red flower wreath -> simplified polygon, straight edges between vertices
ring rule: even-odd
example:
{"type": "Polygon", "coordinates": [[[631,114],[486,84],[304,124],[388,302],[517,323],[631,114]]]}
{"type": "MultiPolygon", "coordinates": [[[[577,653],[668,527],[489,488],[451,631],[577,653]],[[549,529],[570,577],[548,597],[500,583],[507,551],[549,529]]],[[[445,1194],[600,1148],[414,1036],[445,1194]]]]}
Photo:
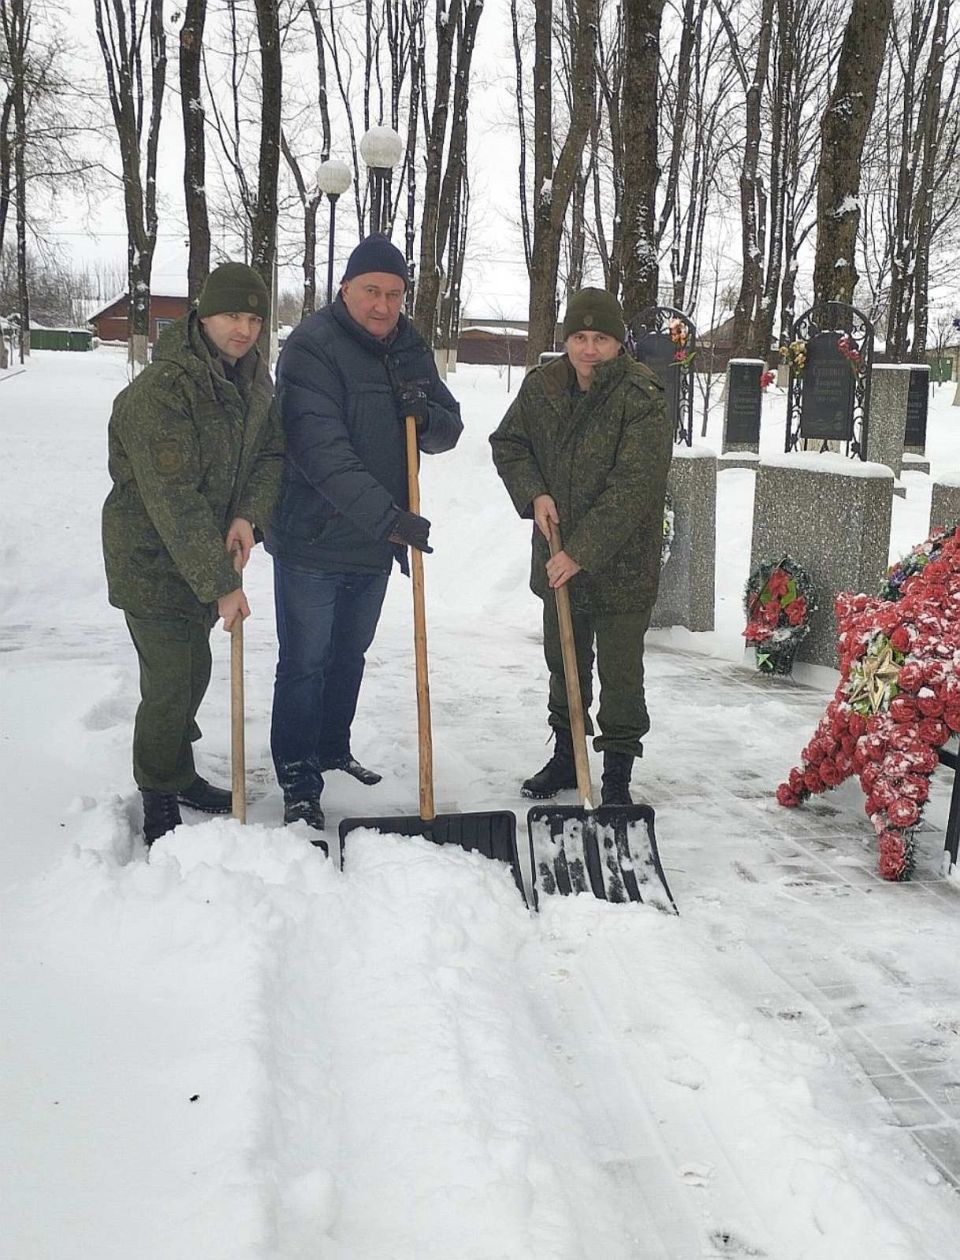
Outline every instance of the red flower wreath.
{"type": "Polygon", "coordinates": [[[878,836],[880,875],[887,880],[908,879],[914,860],[914,837],[929,791],[929,779],[939,763],[937,749],[960,730],[960,524],[935,533],[886,578],[883,598],[841,593],[836,600],[841,680],[812,739],[802,751],[802,765],[793,768],[775,793],[780,804],[791,808],[856,773],[866,796],[865,808],[878,836]]]}

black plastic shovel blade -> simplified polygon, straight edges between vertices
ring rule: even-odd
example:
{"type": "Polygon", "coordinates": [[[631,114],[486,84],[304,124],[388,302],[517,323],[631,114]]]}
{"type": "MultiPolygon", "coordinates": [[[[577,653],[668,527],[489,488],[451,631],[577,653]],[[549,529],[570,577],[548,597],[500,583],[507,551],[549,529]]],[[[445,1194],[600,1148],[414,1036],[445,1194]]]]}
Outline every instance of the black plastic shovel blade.
{"type": "Polygon", "coordinates": [[[533,879],[534,907],[538,905],[538,893],[566,895],[588,892],[601,899],[614,902],[645,902],[666,913],[679,913],[661,866],[655,835],[655,811],[648,805],[602,806],[593,811],[577,806],[537,806],[528,811],[528,828],[533,879]]]}
{"type": "Polygon", "coordinates": [[[516,817],[510,810],[457,814],[441,814],[428,821],[416,816],[348,818],[341,821],[339,828],[341,868],[343,866],[345,838],[351,832],[362,828],[375,830],[383,834],[398,834],[404,836],[421,836],[439,845],[454,844],[469,852],[477,852],[486,857],[505,862],[510,866],[517,886],[526,903],[517,845],[516,817]]]}

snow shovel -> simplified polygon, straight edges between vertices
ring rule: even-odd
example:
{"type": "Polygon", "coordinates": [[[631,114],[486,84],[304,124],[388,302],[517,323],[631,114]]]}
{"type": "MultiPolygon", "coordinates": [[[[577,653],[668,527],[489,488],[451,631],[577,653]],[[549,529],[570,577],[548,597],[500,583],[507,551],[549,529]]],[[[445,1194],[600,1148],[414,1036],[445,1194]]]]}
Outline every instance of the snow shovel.
{"type": "MultiPolygon", "coordinates": [[[[423,554],[419,549],[410,547],[414,614],[414,637],[418,720],[419,814],[414,816],[346,818],[339,825],[340,863],[343,867],[345,839],[350,832],[363,828],[376,830],[382,833],[424,837],[438,844],[455,844],[469,852],[476,852],[509,864],[521,895],[525,897],[517,850],[516,816],[508,811],[444,814],[435,814],[432,762],[432,743],[424,589],[423,554]]],[[[407,416],[405,421],[408,480],[409,511],[419,514],[418,452],[415,417],[407,416]]]]}
{"type": "MultiPolygon", "coordinates": [[[[547,894],[567,895],[588,892],[601,899],[616,902],[648,902],[665,913],[678,913],[662,869],[655,836],[653,808],[647,805],[594,807],[568,588],[565,584],[555,590],[576,775],[580,806],[537,806],[527,811],[535,909],[538,904],[538,888],[547,894]]],[[[549,540],[551,557],[562,549],[558,527],[551,522],[549,540]]]]}

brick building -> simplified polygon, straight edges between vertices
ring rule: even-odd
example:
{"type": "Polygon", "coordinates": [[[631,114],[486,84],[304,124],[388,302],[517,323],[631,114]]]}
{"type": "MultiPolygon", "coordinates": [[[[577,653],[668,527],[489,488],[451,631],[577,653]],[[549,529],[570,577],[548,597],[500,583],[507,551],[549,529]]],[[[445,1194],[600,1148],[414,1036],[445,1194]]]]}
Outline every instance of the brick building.
{"type": "MultiPolygon", "coordinates": [[[[95,328],[95,334],[100,341],[126,343],[129,338],[129,304],[127,295],[123,294],[90,316],[87,321],[95,328]]],[[[148,341],[152,346],[164,327],[185,315],[191,306],[186,295],[151,294],[148,341]]]]}

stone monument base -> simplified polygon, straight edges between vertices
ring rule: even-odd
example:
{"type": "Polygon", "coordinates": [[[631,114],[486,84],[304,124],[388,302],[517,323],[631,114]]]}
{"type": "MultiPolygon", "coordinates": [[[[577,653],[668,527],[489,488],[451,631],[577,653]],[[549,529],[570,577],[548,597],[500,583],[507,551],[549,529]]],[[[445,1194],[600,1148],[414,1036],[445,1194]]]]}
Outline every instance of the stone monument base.
{"type": "Polygon", "coordinates": [[[816,591],[816,607],[810,619],[810,631],[800,644],[797,659],[834,669],[838,667],[834,599],[840,591],[875,593],[887,567],[892,509],[893,475],[889,466],[852,460],[833,454],[800,453],[762,459],[756,480],[750,572],[762,562],[775,560],[786,553],[799,562],[810,576],[816,591]]]}
{"type": "Polygon", "coordinates": [[[905,451],[903,456],[902,467],[902,472],[915,472],[929,475],[930,471],[930,461],[921,453],[905,451]]]}
{"type": "Polygon", "coordinates": [[[674,537],[669,558],[660,575],[659,592],[650,623],[652,628],[682,626],[692,631],[709,631],[714,630],[716,526],[716,484],[718,462],[714,452],[704,447],[682,446],[674,449],[667,488],[674,504],[674,537]]]}
{"type": "Polygon", "coordinates": [[[960,475],[951,477],[945,476],[938,478],[934,481],[932,493],[929,526],[931,531],[935,528],[952,525],[960,521],[960,475]]]}
{"type": "Polygon", "coordinates": [[[725,452],[718,458],[717,465],[718,471],[734,468],[744,468],[756,471],[758,467],[760,457],[758,453],[753,451],[732,449],[725,452]]]}

